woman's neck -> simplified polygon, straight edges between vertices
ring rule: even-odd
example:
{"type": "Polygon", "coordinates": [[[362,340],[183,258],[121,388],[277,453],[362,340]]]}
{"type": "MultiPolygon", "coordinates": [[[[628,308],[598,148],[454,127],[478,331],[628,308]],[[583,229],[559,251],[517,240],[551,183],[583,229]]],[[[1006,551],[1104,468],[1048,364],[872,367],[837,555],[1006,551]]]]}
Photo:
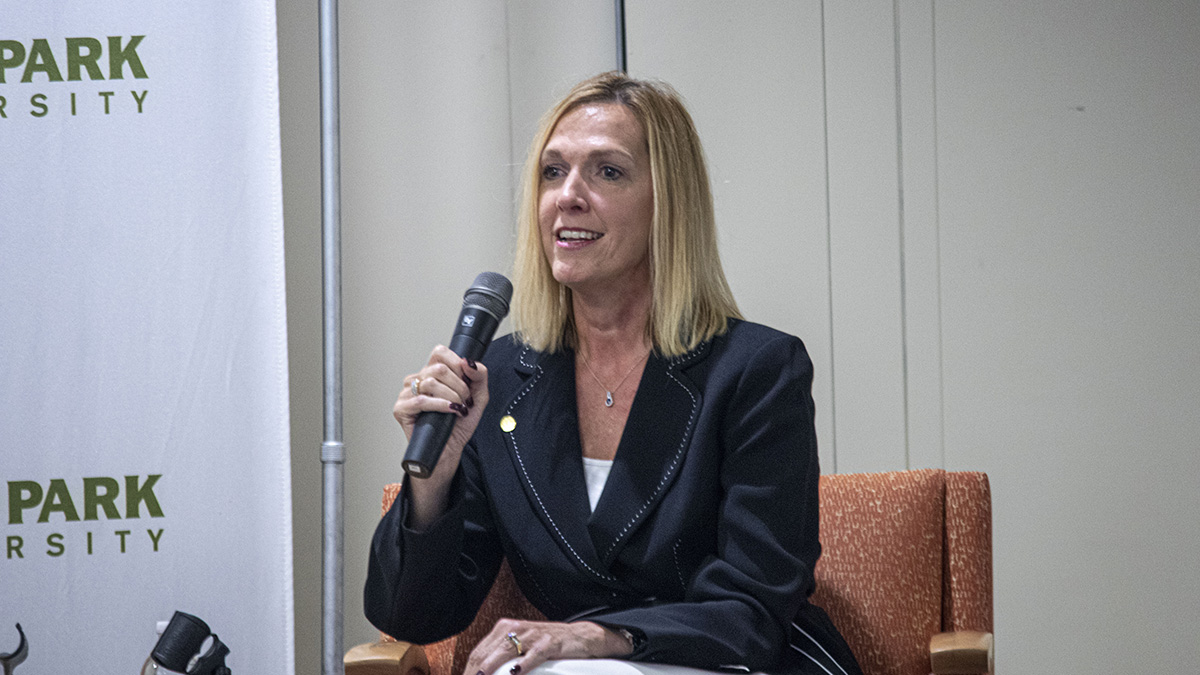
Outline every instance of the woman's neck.
{"type": "Polygon", "coordinates": [[[606,293],[595,295],[574,294],[572,300],[576,335],[578,342],[577,349],[593,364],[609,362],[628,363],[633,355],[641,356],[649,351],[651,345],[647,330],[651,305],[651,294],[647,288],[645,293],[606,293]]]}

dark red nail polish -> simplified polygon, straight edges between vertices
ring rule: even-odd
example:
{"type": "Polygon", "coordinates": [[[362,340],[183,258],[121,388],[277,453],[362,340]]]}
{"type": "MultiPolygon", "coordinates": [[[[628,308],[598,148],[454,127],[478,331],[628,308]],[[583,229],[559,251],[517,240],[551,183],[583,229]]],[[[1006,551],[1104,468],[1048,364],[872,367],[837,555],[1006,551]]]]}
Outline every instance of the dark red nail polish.
{"type": "Polygon", "coordinates": [[[466,401],[465,404],[468,409],[472,408],[474,405],[474,401],[473,397],[469,397],[466,401]]]}
{"type": "Polygon", "coordinates": [[[467,362],[469,366],[473,369],[477,369],[477,365],[475,361],[467,358],[467,362]]]}
{"type": "Polygon", "coordinates": [[[462,380],[469,385],[469,384],[473,383],[473,379],[472,381],[465,373],[461,375],[462,380]]]}
{"type": "Polygon", "coordinates": [[[448,405],[452,410],[464,417],[467,416],[467,411],[466,407],[459,403],[453,402],[448,405]]]}
{"type": "Polygon", "coordinates": [[[518,675],[521,671],[521,667],[519,664],[515,664],[510,670],[511,675],[518,675]]]}
{"type": "Polygon", "coordinates": [[[481,670],[479,671],[478,671],[476,675],[485,675],[483,671],[481,670]]]}

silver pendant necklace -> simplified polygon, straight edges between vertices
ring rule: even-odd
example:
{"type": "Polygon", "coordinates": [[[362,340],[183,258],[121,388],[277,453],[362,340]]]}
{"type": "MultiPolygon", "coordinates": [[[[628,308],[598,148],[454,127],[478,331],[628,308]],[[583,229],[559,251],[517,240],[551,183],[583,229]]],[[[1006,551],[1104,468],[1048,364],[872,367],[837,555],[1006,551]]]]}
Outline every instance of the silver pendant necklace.
{"type": "Polygon", "coordinates": [[[650,355],[648,350],[646,356],[641,359],[636,360],[615,388],[609,388],[602,382],[591,368],[586,356],[581,351],[580,354],[586,368],[593,378],[605,391],[605,406],[611,408],[614,403],[614,398],[613,393],[620,388],[635,368],[650,355]]]}

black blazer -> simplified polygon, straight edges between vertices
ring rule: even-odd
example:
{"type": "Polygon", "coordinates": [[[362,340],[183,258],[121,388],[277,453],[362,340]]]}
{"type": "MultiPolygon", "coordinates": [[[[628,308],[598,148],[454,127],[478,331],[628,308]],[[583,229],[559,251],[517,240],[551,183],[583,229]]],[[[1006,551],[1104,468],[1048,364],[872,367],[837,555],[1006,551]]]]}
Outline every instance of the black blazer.
{"type": "Polygon", "coordinates": [[[801,340],[758,324],[733,320],[727,332],[679,358],[649,357],[606,485],[594,513],[590,511],[582,466],[575,396],[574,354],[536,352],[508,337],[495,341],[487,353],[490,401],[453,482],[450,510],[424,533],[408,530],[405,491],[378,525],[373,541],[364,598],[366,616],[376,627],[399,639],[426,644],[453,635],[470,624],[492,583],[504,555],[527,598],[551,620],[586,619],[639,634],[646,639],[629,659],[706,668],[838,675],[859,673],[853,656],[823,611],[806,601],[815,588],[813,570],[818,558],[818,465],[811,393],[812,366],[801,340]],[[516,422],[509,433],[500,428],[505,416],[516,422]]]}

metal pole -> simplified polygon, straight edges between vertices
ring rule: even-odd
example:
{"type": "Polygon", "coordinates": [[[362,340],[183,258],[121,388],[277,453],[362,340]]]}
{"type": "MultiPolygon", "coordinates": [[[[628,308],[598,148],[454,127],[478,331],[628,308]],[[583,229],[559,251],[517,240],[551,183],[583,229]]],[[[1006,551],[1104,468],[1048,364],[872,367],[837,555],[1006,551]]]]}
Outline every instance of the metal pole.
{"type": "Polygon", "coordinates": [[[617,70],[623,73],[627,73],[627,59],[625,33],[625,15],[624,0],[614,0],[616,21],[616,63],[617,70]]]}
{"type": "Polygon", "coordinates": [[[322,234],[324,361],[324,440],[321,451],[323,486],[323,575],[322,674],[343,675],[343,596],[344,576],[343,559],[344,483],[343,470],[345,458],[342,434],[340,195],[340,138],[338,60],[338,0],[319,0],[321,141],[322,234]]]}

